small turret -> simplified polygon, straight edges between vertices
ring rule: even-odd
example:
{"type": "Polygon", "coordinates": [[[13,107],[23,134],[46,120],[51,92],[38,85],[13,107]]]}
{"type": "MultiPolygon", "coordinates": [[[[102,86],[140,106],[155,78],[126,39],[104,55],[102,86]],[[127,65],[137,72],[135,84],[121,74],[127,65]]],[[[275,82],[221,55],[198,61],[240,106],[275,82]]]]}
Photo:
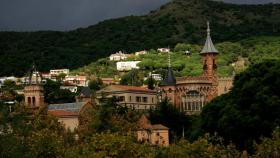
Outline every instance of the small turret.
{"type": "Polygon", "coordinates": [[[216,62],[216,56],[218,55],[218,51],[215,47],[211,39],[210,33],[210,29],[209,22],[207,22],[207,36],[206,41],[204,47],[200,53],[201,56],[203,56],[203,71],[204,71],[203,75],[208,78],[214,82],[216,82],[216,71],[217,67],[216,62]]]}
{"type": "Polygon", "coordinates": [[[173,72],[171,65],[171,61],[170,54],[168,51],[168,69],[164,80],[162,80],[161,85],[162,86],[172,86],[176,85],[176,79],[173,72]]]}

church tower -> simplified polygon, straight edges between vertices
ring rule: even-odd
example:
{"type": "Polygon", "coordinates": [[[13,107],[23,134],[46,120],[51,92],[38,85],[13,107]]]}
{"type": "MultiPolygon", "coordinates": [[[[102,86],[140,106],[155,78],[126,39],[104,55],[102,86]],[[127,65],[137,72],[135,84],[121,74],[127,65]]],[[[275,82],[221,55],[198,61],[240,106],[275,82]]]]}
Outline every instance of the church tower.
{"type": "Polygon", "coordinates": [[[36,68],[33,64],[33,66],[28,75],[25,79],[24,95],[25,99],[25,105],[26,105],[31,108],[37,108],[44,105],[44,92],[42,76],[40,74],[36,69],[36,68]]]}
{"type": "Polygon", "coordinates": [[[211,39],[210,33],[210,29],[209,22],[207,22],[207,36],[206,41],[204,47],[200,53],[201,57],[202,55],[203,65],[203,75],[213,82],[217,82],[216,70],[217,68],[216,61],[216,57],[218,54],[218,52],[216,48],[215,48],[213,43],[211,39]]]}

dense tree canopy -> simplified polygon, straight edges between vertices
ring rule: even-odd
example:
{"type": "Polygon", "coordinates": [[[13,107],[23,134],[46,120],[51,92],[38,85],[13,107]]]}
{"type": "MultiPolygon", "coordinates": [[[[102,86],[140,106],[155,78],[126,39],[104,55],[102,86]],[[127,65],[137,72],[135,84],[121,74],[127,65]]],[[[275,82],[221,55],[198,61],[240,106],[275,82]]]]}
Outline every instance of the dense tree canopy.
{"type": "Polygon", "coordinates": [[[254,65],[241,74],[236,76],[232,90],[230,93],[218,97],[205,107],[201,115],[201,128],[206,132],[214,133],[216,132],[224,138],[228,142],[233,142],[240,148],[252,148],[253,141],[257,140],[261,136],[270,136],[274,128],[280,125],[280,95],[279,91],[280,85],[280,64],[279,60],[270,60],[265,62],[254,65]]]}

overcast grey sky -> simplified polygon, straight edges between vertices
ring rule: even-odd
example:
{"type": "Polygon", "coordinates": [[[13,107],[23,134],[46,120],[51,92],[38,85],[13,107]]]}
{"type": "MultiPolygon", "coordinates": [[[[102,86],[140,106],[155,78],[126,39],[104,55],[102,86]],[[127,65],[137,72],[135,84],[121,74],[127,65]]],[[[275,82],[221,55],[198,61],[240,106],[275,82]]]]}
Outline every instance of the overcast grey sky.
{"type": "MultiPolygon", "coordinates": [[[[105,19],[115,18],[130,15],[141,15],[145,14],[154,9],[155,9],[168,2],[170,0],[0,0],[0,30],[3,31],[13,30],[17,31],[36,30],[70,30],[75,29],[79,27],[86,27],[94,24],[105,19]]],[[[250,3],[263,2],[271,2],[280,1],[280,0],[226,0],[224,1],[239,2],[246,2],[250,3]]]]}

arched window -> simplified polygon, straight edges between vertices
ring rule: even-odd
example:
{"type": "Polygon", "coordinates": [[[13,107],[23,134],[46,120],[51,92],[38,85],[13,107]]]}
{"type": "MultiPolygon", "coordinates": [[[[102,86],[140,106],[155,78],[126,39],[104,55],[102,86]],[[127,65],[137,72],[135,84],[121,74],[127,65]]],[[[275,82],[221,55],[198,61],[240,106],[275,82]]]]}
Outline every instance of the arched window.
{"type": "Polygon", "coordinates": [[[186,111],[193,112],[198,112],[202,110],[203,103],[205,99],[204,100],[204,95],[202,95],[199,91],[193,90],[186,92],[186,102],[188,106],[186,107],[186,111]]]}

